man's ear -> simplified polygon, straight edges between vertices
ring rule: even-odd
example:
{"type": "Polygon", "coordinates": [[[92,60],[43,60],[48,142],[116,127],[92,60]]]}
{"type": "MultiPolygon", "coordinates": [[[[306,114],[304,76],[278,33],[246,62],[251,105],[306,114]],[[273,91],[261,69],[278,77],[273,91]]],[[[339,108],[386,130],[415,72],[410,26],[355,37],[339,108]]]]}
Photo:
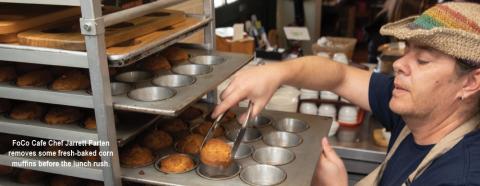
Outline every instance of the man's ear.
{"type": "Polygon", "coordinates": [[[476,69],[468,73],[467,76],[466,80],[465,78],[464,84],[462,88],[463,96],[462,94],[463,99],[466,99],[471,97],[477,94],[480,90],[480,69],[476,69]]]}

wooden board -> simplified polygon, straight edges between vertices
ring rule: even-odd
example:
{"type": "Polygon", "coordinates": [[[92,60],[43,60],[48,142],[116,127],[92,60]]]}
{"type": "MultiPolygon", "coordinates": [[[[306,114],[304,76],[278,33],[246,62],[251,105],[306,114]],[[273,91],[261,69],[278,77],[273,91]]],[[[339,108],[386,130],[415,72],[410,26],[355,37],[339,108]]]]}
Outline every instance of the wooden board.
{"type": "MultiPolygon", "coordinates": [[[[180,11],[166,10],[162,10],[157,12],[117,24],[106,28],[105,37],[107,48],[114,45],[120,44],[124,42],[156,31],[184,21],[186,17],[185,13],[180,11]]],[[[80,32],[78,22],[73,22],[71,23],[61,24],[53,26],[48,26],[36,29],[29,30],[18,34],[19,44],[24,45],[72,50],[85,51],[85,44],[84,37],[80,32]]]]}
{"type": "Polygon", "coordinates": [[[117,45],[107,48],[107,55],[119,55],[128,53],[131,51],[136,50],[150,44],[151,42],[156,40],[159,38],[163,38],[172,35],[172,34],[185,29],[202,21],[196,18],[186,18],[186,20],[180,23],[173,25],[167,29],[161,30],[156,31],[147,35],[130,40],[121,45],[117,45]]]}
{"type": "Polygon", "coordinates": [[[81,13],[79,7],[52,6],[38,5],[13,4],[0,4],[0,42],[16,42],[16,34],[19,32],[30,29],[40,26],[61,21],[72,20],[79,17],[81,13]]]}

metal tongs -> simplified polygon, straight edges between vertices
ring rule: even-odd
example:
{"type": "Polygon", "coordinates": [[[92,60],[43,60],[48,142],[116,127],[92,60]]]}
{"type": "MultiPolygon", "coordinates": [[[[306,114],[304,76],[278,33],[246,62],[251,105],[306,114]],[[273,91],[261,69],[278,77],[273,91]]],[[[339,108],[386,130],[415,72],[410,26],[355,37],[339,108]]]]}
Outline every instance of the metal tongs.
{"type": "MultiPolygon", "coordinates": [[[[244,136],[247,126],[248,122],[250,118],[253,107],[253,103],[249,100],[247,115],[246,120],[242,123],[241,128],[236,138],[232,147],[231,155],[231,159],[234,159],[234,157],[239,146],[244,136]]],[[[207,141],[212,138],[214,131],[219,125],[221,120],[223,119],[225,112],[218,116],[208,131],[200,147],[200,151],[202,149],[207,141]]]]}

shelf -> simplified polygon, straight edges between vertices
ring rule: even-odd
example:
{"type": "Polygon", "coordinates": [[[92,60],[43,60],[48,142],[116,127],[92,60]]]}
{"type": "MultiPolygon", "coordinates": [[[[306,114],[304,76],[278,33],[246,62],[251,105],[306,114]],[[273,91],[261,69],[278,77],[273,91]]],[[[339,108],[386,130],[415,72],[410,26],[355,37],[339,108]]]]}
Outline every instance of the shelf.
{"type": "Polygon", "coordinates": [[[0,44],[0,60],[5,61],[10,61],[30,63],[46,65],[66,66],[71,67],[84,68],[88,68],[88,63],[87,56],[86,52],[72,51],[56,49],[37,47],[18,45],[0,44]]]}
{"type": "Polygon", "coordinates": [[[86,129],[77,124],[61,125],[48,125],[42,122],[35,120],[15,120],[0,116],[0,127],[3,133],[14,134],[41,138],[61,140],[69,140],[73,141],[86,140],[98,140],[98,136],[95,130],[86,129]]]}
{"type": "Polygon", "coordinates": [[[34,184],[23,184],[17,183],[9,177],[7,176],[0,176],[0,185],[5,186],[42,186],[45,185],[40,183],[34,184]]]}
{"type": "MultiPolygon", "coordinates": [[[[42,167],[36,166],[34,167],[24,167],[29,169],[34,170],[45,172],[70,176],[101,181],[103,181],[103,173],[102,169],[98,168],[90,167],[64,167],[60,166],[48,167],[46,166],[42,167]]],[[[13,162],[21,162],[25,161],[27,162],[50,161],[54,161],[59,162],[64,160],[68,162],[72,162],[76,160],[68,159],[55,158],[49,157],[51,158],[25,157],[15,157],[4,155],[0,155],[0,165],[11,166],[13,162]]]]}
{"type": "MultiPolygon", "coordinates": [[[[248,55],[231,53],[217,52],[213,52],[209,55],[221,56],[226,58],[225,62],[217,65],[213,65],[213,71],[208,74],[196,76],[197,80],[193,85],[178,88],[174,88],[176,94],[174,97],[161,101],[148,102],[136,101],[127,97],[126,95],[114,96],[113,99],[115,109],[164,115],[169,116],[178,116],[187,106],[201,98],[204,95],[210,91],[215,89],[218,85],[228,78],[234,73],[249,62],[253,57],[248,55]]],[[[204,50],[187,50],[193,56],[202,55],[206,55],[209,53],[204,50]]]]}
{"type": "MultiPolygon", "coordinates": [[[[80,126],[80,124],[56,125],[49,125],[36,120],[15,120],[0,116],[0,127],[3,133],[15,134],[19,135],[35,137],[48,139],[65,140],[75,141],[86,140],[98,140],[97,131],[90,129],[86,129],[80,126]]],[[[120,123],[117,127],[117,138],[118,146],[123,146],[132,139],[147,128],[154,124],[161,116],[139,113],[122,113],[119,121],[120,123]]]]}
{"type": "Polygon", "coordinates": [[[24,88],[15,86],[10,83],[0,83],[0,97],[10,99],[30,101],[36,102],[47,103],[62,105],[66,105],[87,108],[93,108],[93,97],[84,91],[76,91],[64,92],[54,91],[47,89],[43,87],[34,87],[24,88]]]}
{"type": "Polygon", "coordinates": [[[188,37],[207,26],[212,19],[210,18],[193,18],[193,16],[189,16],[185,22],[173,26],[178,27],[173,30],[165,31],[160,31],[149,34],[138,38],[138,40],[143,40],[148,41],[148,44],[137,46],[139,47],[130,47],[133,49],[128,51],[128,53],[124,53],[123,47],[111,48],[107,49],[107,54],[109,62],[109,66],[114,67],[120,67],[129,65],[163,49],[176,43],[177,43],[183,39],[188,37]]]}
{"type": "MultiPolygon", "coordinates": [[[[309,185],[315,169],[318,158],[322,149],[320,144],[322,137],[326,137],[332,121],[330,118],[311,115],[264,110],[260,115],[270,118],[275,122],[287,117],[299,119],[308,123],[310,128],[305,131],[296,134],[300,135],[303,139],[303,143],[298,146],[289,148],[288,149],[295,153],[295,158],[292,162],[285,165],[277,166],[285,171],[287,175],[286,180],[278,185],[288,185],[305,186],[309,185]]],[[[209,180],[201,177],[197,175],[195,170],[181,174],[166,174],[158,171],[152,165],[146,167],[133,169],[129,168],[122,168],[123,179],[129,181],[155,185],[173,185],[178,186],[183,185],[187,186],[191,185],[200,186],[247,185],[237,176],[233,178],[219,181],[209,180]]],[[[259,164],[252,159],[252,157],[236,160],[243,169],[249,165],[259,164]]],[[[249,143],[256,149],[268,146],[261,140],[249,143]]],[[[232,122],[227,124],[223,124],[227,131],[238,127],[237,123],[232,122]]],[[[259,129],[263,135],[276,130],[270,126],[259,129]]],[[[245,108],[233,108],[232,111],[238,114],[245,112],[245,108]]],[[[169,152],[174,152],[171,148],[169,152]]]]}
{"type": "Polygon", "coordinates": [[[52,5],[56,5],[75,6],[80,6],[80,1],[82,0],[0,0],[0,2],[5,3],[12,3],[31,4],[35,4],[52,5]]]}

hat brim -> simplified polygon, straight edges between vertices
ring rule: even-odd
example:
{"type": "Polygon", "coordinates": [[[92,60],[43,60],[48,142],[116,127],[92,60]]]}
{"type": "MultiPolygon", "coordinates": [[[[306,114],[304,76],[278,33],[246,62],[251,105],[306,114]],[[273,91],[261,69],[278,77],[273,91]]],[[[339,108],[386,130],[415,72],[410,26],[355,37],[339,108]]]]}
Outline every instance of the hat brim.
{"type": "Polygon", "coordinates": [[[395,22],[386,24],[379,30],[382,35],[392,36],[402,40],[410,41],[431,47],[445,53],[458,58],[480,62],[480,35],[467,32],[463,30],[440,27],[429,29],[425,29],[411,26],[412,22],[419,16],[412,16],[395,22]]]}

